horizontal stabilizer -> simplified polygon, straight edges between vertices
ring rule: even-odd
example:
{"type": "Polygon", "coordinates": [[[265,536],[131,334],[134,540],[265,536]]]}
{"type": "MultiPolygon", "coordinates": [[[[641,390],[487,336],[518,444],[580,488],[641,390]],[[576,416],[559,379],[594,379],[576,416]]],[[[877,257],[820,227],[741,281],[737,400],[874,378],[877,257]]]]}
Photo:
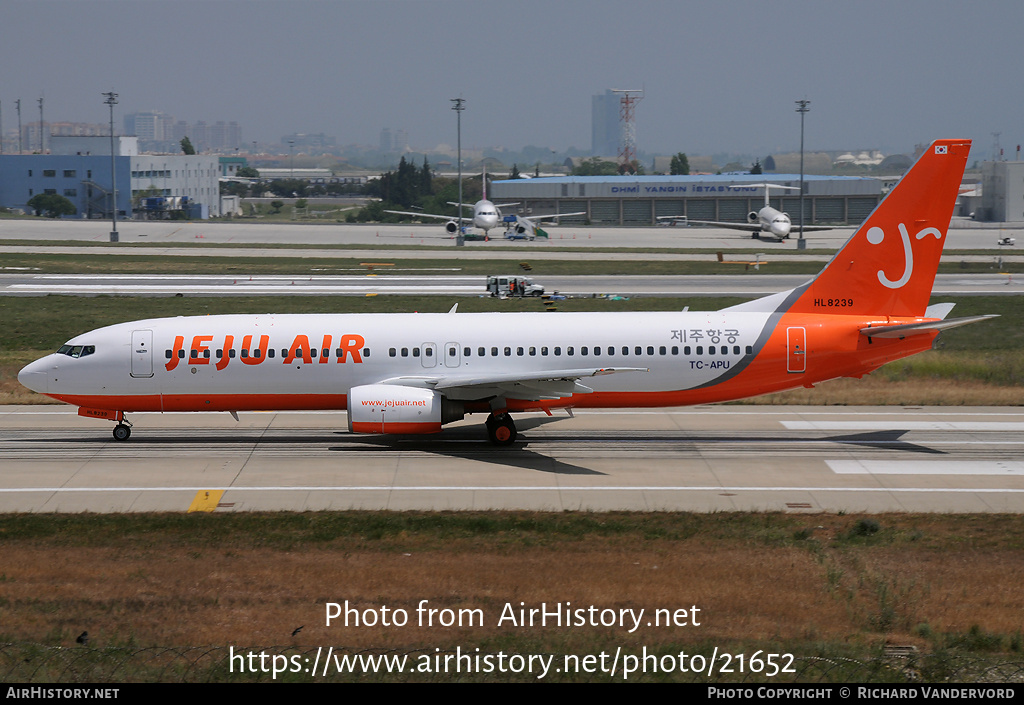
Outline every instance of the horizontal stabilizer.
{"type": "Polygon", "coordinates": [[[900,325],[869,327],[860,329],[861,333],[871,338],[901,338],[936,331],[941,331],[996,317],[998,315],[982,315],[977,316],[900,325]]]}

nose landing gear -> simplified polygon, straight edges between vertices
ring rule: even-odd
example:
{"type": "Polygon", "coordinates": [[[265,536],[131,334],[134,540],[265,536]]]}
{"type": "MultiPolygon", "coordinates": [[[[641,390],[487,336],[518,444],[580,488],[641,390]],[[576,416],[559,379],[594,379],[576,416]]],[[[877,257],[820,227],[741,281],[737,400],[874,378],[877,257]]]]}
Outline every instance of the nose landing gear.
{"type": "Polygon", "coordinates": [[[127,441],[131,434],[131,423],[122,417],[114,428],[113,431],[113,436],[116,441],[127,441]]]}

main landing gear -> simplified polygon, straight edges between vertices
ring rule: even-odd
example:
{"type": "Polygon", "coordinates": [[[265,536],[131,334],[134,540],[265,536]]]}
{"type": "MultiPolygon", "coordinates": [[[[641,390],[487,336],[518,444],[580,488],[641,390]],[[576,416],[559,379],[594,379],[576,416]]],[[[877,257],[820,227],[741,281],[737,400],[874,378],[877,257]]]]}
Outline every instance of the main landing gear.
{"type": "Polygon", "coordinates": [[[517,431],[513,420],[507,412],[500,413],[491,413],[487,418],[485,423],[487,430],[489,439],[493,444],[501,446],[510,445],[514,442],[517,436],[517,431]]]}

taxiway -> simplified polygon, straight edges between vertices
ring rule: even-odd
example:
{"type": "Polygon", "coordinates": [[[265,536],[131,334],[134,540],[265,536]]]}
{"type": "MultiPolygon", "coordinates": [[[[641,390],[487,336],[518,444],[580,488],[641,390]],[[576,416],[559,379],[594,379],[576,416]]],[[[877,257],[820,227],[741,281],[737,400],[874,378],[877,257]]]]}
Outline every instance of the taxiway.
{"type": "Polygon", "coordinates": [[[334,509],[445,510],[498,509],[608,511],[845,511],[1024,512],[1024,410],[1013,408],[774,407],[729,405],[659,410],[578,411],[575,417],[519,414],[520,440],[508,450],[487,445],[479,417],[452,425],[439,435],[418,437],[363,436],[347,434],[345,413],[242,413],[238,424],[227,414],[133,414],[133,437],[123,444],[112,440],[108,423],[78,417],[72,408],[47,406],[0,407],[0,512],[74,512],[315,510],[334,509]]]}

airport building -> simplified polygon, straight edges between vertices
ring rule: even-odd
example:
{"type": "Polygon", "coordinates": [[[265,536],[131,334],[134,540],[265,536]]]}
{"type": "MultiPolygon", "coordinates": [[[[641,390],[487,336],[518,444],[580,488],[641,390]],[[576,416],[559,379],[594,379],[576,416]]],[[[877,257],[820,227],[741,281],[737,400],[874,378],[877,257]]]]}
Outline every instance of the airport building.
{"type": "Polygon", "coordinates": [[[991,161],[982,163],[982,185],[980,205],[975,211],[976,220],[999,222],[1017,222],[1024,221],[1024,161],[991,161]]]}
{"type": "MultiPolygon", "coordinates": [[[[66,197],[76,208],[75,218],[109,218],[111,214],[111,161],[109,136],[54,136],[50,138],[51,154],[17,155],[0,155],[0,206],[30,212],[27,202],[37,193],[54,193],[66,197]]],[[[164,210],[187,210],[190,217],[201,218],[220,215],[219,164],[216,155],[138,155],[137,137],[114,138],[114,164],[117,183],[117,210],[119,218],[132,218],[144,212],[143,197],[163,197],[167,206],[164,210]]]]}
{"type": "MultiPolygon", "coordinates": [[[[726,175],[659,176],[572,176],[496,181],[491,184],[489,193],[496,202],[517,202],[516,206],[504,210],[527,216],[533,213],[562,213],[583,212],[587,215],[562,218],[562,223],[628,226],[654,225],[674,217],[685,217],[689,219],[746,222],[748,212],[760,210],[764,204],[764,189],[754,184],[768,183],[799,188],[800,176],[792,174],[730,174],[726,175]]],[[[882,182],[873,178],[805,175],[804,222],[808,224],[858,224],[866,218],[882,199],[882,182]]],[[[795,224],[799,219],[799,196],[790,191],[773,191],[770,200],[772,206],[789,214],[795,224]]]]}

